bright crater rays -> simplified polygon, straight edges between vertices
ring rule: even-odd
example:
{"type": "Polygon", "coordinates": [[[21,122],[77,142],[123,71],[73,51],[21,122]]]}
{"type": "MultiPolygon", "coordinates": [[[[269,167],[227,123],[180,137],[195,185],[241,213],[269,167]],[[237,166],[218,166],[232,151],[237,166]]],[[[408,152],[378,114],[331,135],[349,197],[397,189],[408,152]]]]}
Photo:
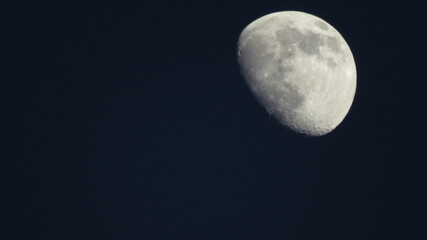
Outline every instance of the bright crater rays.
{"type": "Polygon", "coordinates": [[[256,20],[247,26],[240,35],[238,46],[238,59],[242,73],[251,90],[268,112],[284,125],[295,131],[309,135],[318,136],[329,133],[339,125],[348,113],[354,98],[356,87],[356,68],[351,50],[341,35],[331,25],[319,18],[306,13],[293,11],[286,11],[269,14],[256,20]]]}

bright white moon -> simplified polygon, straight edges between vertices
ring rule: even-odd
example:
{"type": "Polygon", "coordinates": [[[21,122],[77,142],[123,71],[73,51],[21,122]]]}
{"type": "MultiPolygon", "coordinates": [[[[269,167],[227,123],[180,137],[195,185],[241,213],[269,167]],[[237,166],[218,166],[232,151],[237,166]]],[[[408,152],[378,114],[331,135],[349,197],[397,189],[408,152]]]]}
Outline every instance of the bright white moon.
{"type": "Polygon", "coordinates": [[[356,68],[351,50],[341,35],[329,24],[320,18],[306,13],[294,11],[285,11],[270,14],[262,17],[249,24],[241,33],[238,44],[238,59],[242,73],[251,90],[268,112],[284,125],[298,132],[313,136],[319,136],[329,133],[339,125],[348,113],[354,98],[356,87],[356,68]]]}

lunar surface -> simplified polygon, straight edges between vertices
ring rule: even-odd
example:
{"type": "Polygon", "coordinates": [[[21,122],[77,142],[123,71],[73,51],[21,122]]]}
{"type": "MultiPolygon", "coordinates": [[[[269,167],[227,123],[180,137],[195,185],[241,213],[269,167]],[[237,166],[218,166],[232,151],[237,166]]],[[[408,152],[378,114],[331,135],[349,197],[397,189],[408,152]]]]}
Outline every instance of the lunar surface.
{"type": "Polygon", "coordinates": [[[329,133],[339,125],[347,114],[352,104],[356,89],[356,67],[350,48],[338,31],[325,21],[317,17],[306,13],[293,11],[285,11],[270,14],[262,17],[249,24],[241,33],[238,43],[238,60],[242,74],[255,96],[271,115],[284,125],[297,132],[312,136],[319,136],[329,133]]]}

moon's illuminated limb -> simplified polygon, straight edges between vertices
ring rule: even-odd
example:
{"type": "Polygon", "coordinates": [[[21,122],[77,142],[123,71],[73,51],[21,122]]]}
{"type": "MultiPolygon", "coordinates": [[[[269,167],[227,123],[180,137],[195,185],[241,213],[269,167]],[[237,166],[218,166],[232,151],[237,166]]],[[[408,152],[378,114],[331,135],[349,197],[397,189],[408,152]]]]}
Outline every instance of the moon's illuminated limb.
{"type": "Polygon", "coordinates": [[[307,13],[292,11],[285,11],[270,14],[262,17],[249,24],[241,33],[238,44],[238,59],[242,73],[252,91],[269,113],[286,126],[298,132],[316,136],[323,135],[333,130],[342,122],[349,110],[354,98],[356,87],[356,68],[351,50],[341,35],[333,27],[323,20],[307,13]]]}

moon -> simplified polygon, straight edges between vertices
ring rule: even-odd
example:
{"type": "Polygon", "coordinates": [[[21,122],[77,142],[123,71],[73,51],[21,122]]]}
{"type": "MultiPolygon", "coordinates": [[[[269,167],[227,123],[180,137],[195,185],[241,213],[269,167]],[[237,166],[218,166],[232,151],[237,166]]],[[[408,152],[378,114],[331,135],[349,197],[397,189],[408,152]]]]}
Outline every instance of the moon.
{"type": "Polygon", "coordinates": [[[311,136],[319,136],[327,134],[336,128],[343,120],[351,107],[356,91],[356,67],[352,53],[347,43],[337,30],[325,21],[311,14],[295,11],[283,11],[266,15],[252,22],[241,32],[238,42],[238,62],[243,76],[254,95],[272,116],[285,126],[297,132],[311,136]]]}

